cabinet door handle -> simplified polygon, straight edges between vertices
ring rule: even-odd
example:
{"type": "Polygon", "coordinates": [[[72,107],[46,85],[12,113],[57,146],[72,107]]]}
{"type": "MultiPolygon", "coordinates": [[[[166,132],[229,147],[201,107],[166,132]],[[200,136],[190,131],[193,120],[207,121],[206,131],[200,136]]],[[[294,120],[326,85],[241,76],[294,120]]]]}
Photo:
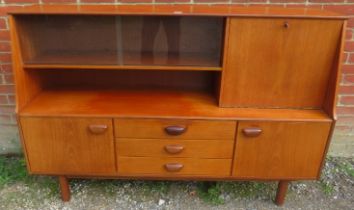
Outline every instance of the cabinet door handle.
{"type": "Polygon", "coordinates": [[[107,130],[108,126],[106,125],[89,125],[88,127],[91,133],[96,134],[101,134],[105,132],[107,130]]]}
{"type": "Polygon", "coordinates": [[[247,128],[244,128],[242,131],[245,136],[250,137],[255,137],[259,136],[262,132],[262,129],[257,127],[251,127],[247,128]]]}
{"type": "Polygon", "coordinates": [[[179,163],[168,163],[164,165],[165,169],[170,172],[177,172],[181,170],[183,168],[183,164],[179,163]]]}
{"type": "Polygon", "coordinates": [[[177,154],[181,152],[183,152],[181,151],[185,148],[181,145],[166,145],[164,148],[167,153],[173,154],[177,154]]]}
{"type": "Polygon", "coordinates": [[[183,126],[179,126],[173,125],[175,126],[171,126],[165,127],[165,132],[170,135],[173,135],[174,136],[183,134],[187,129],[187,128],[183,126]]]}

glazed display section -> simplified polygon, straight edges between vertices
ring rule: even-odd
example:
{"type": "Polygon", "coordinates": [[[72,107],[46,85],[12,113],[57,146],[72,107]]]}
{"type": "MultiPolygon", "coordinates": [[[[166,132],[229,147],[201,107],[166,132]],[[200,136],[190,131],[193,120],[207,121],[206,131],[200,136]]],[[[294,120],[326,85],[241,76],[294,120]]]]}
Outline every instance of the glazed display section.
{"type": "Polygon", "coordinates": [[[313,180],[319,178],[336,119],[335,105],[339,80],[346,20],[342,16],[321,10],[296,8],[248,7],[193,5],[77,6],[51,5],[23,7],[10,12],[10,20],[16,90],[17,113],[23,147],[29,172],[35,174],[58,176],[63,200],[70,200],[69,178],[77,177],[84,178],[97,177],[110,179],[119,178],[182,180],[275,180],[280,182],[275,202],[280,206],[284,201],[288,183],[295,180],[313,180]]]}

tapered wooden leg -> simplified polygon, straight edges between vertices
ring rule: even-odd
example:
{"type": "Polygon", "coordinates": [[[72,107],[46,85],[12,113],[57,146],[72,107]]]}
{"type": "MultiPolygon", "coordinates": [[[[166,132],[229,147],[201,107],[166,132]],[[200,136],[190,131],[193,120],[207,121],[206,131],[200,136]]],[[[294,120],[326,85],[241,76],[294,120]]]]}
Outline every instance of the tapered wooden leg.
{"type": "Polygon", "coordinates": [[[278,186],[277,192],[275,200],[275,203],[279,206],[280,206],[284,204],[285,198],[287,192],[289,181],[279,181],[278,186]]]}
{"type": "Polygon", "coordinates": [[[69,179],[64,176],[59,176],[59,181],[61,193],[62,202],[63,201],[65,202],[70,200],[70,188],[68,180],[69,179]]]}

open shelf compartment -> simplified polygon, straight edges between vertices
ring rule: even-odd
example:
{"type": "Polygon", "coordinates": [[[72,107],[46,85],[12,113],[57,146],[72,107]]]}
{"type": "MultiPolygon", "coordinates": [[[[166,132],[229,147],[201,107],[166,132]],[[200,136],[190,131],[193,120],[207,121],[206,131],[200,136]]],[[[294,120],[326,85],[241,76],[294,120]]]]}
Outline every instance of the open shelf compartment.
{"type": "Polygon", "coordinates": [[[48,71],[25,70],[41,82],[41,91],[19,112],[20,116],[79,116],[112,117],[169,118],[194,119],[222,119],[236,120],[243,119],[303,121],[331,121],[328,115],[321,110],[279,109],[235,108],[219,108],[218,103],[218,91],[220,83],[221,72],[205,71],[142,71],[138,70],[122,71],[96,70],[79,70],[73,71],[60,69],[48,71]]]}

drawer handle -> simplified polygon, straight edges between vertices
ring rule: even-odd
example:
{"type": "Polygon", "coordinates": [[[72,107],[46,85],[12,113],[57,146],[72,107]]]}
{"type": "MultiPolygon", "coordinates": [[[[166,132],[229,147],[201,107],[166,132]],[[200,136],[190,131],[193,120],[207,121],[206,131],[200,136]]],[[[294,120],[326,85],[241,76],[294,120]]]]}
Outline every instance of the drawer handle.
{"type": "Polygon", "coordinates": [[[166,145],[164,148],[167,153],[173,154],[177,154],[181,152],[183,152],[181,151],[185,148],[181,145],[166,145]]]}
{"type": "Polygon", "coordinates": [[[259,136],[262,132],[262,129],[257,127],[251,127],[247,128],[244,128],[242,131],[245,136],[250,137],[255,137],[259,136]]]}
{"type": "Polygon", "coordinates": [[[165,132],[170,135],[173,135],[174,136],[183,134],[187,129],[186,127],[182,126],[167,126],[169,127],[165,127],[165,132]]]}
{"type": "Polygon", "coordinates": [[[101,134],[105,132],[107,130],[108,126],[106,125],[89,125],[88,127],[91,133],[96,134],[101,134]]]}
{"type": "Polygon", "coordinates": [[[164,165],[166,170],[170,172],[176,172],[180,171],[183,167],[183,164],[179,163],[168,163],[164,165]]]}

